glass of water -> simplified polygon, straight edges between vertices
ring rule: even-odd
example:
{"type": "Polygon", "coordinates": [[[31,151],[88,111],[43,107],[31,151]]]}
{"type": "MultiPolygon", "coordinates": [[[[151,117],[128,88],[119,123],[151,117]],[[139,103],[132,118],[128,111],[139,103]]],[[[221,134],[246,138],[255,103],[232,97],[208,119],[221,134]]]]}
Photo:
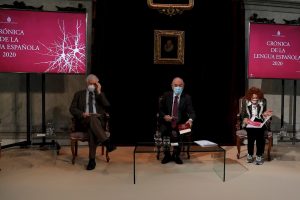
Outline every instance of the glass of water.
{"type": "Polygon", "coordinates": [[[164,150],[170,150],[171,143],[170,138],[171,137],[165,136],[164,135],[163,139],[162,143],[163,141],[163,146],[164,150]]]}
{"type": "Polygon", "coordinates": [[[287,127],[286,126],[282,126],[280,130],[280,134],[281,138],[286,137],[288,136],[287,131],[287,127]]]}
{"type": "Polygon", "coordinates": [[[53,122],[48,122],[46,128],[46,135],[50,136],[54,135],[54,127],[53,122]]]}
{"type": "Polygon", "coordinates": [[[159,147],[162,145],[162,140],[161,135],[158,131],[154,136],[154,141],[156,146],[159,147]]]}

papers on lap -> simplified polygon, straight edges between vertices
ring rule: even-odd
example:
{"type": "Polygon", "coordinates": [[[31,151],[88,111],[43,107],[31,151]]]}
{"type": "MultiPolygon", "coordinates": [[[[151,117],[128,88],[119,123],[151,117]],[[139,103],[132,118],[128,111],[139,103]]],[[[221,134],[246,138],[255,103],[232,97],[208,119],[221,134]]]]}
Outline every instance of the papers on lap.
{"type": "Polygon", "coordinates": [[[269,120],[271,116],[267,116],[269,117],[265,118],[263,122],[251,121],[250,119],[250,123],[249,121],[246,127],[247,128],[262,128],[265,123],[269,120]]]}
{"type": "Polygon", "coordinates": [[[199,140],[197,141],[193,141],[200,146],[205,147],[210,147],[217,146],[219,145],[215,143],[208,140],[199,140]]]}

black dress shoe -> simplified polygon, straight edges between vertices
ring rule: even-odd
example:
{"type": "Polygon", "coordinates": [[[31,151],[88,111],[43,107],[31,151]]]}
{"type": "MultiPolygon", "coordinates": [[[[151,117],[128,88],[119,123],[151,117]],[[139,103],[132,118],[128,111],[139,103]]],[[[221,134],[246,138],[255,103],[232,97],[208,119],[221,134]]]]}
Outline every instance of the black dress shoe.
{"type": "Polygon", "coordinates": [[[175,156],[174,159],[175,163],[178,164],[183,164],[183,162],[180,158],[179,156],[175,156]]]}
{"type": "Polygon", "coordinates": [[[163,164],[165,164],[171,161],[172,159],[173,158],[169,155],[165,155],[161,162],[163,164]]]}
{"type": "Polygon", "coordinates": [[[96,163],[94,159],[90,159],[86,169],[88,170],[92,170],[95,169],[96,163]]]}

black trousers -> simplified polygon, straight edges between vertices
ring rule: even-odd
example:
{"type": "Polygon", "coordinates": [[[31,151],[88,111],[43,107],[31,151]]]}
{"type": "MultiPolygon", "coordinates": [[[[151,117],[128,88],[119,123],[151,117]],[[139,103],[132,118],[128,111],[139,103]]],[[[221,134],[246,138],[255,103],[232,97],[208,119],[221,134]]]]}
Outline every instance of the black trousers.
{"type": "Polygon", "coordinates": [[[246,128],[248,141],[247,147],[248,149],[248,154],[250,155],[254,155],[254,144],[256,140],[256,156],[261,156],[264,154],[265,142],[264,134],[265,130],[264,128],[246,128]]]}

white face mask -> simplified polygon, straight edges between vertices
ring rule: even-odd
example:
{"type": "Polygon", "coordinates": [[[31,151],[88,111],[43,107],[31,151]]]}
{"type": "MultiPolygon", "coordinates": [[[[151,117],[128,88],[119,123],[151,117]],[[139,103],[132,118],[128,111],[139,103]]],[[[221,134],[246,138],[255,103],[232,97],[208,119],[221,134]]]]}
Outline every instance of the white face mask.
{"type": "Polygon", "coordinates": [[[89,92],[94,92],[95,90],[95,86],[93,85],[88,85],[88,88],[87,88],[89,92]]]}

